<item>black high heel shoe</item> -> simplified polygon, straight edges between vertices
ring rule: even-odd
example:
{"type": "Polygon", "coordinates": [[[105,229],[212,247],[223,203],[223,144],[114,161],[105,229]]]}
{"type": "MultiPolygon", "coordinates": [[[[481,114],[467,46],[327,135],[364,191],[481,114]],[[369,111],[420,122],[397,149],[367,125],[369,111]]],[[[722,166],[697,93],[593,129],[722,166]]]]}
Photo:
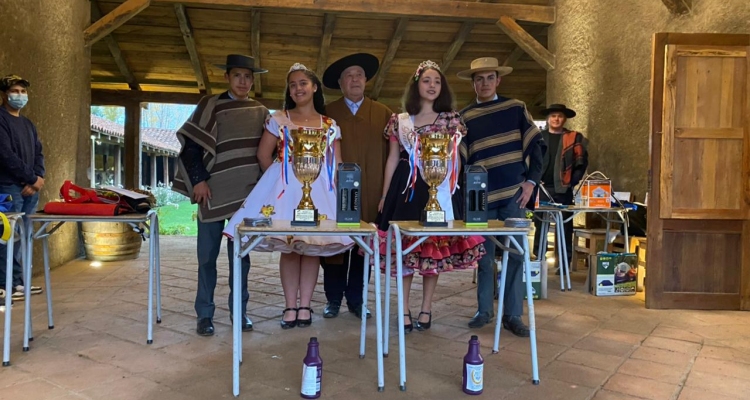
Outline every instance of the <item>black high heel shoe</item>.
{"type": "Polygon", "coordinates": [[[301,310],[308,310],[310,313],[310,318],[304,320],[297,318],[296,322],[298,327],[302,328],[310,326],[312,322],[312,318],[313,310],[309,307],[299,307],[297,310],[298,313],[300,309],[301,310]]]}
{"type": "Polygon", "coordinates": [[[298,322],[297,319],[290,321],[286,321],[283,319],[286,312],[289,311],[295,311],[295,315],[298,311],[298,308],[287,308],[283,310],[282,314],[282,318],[280,322],[282,329],[290,329],[296,327],[298,322]]]}
{"type": "Polygon", "coordinates": [[[416,327],[417,330],[422,331],[430,329],[431,325],[431,312],[420,312],[418,317],[418,319],[415,323],[416,327]],[[429,318],[428,322],[424,323],[419,321],[419,317],[420,316],[424,314],[429,316],[429,318]]]}
{"type": "Polygon", "coordinates": [[[413,323],[412,318],[410,310],[408,314],[404,314],[404,318],[408,316],[410,320],[410,323],[408,324],[404,324],[403,329],[404,327],[404,332],[407,334],[411,332],[412,332],[414,326],[413,323]]]}

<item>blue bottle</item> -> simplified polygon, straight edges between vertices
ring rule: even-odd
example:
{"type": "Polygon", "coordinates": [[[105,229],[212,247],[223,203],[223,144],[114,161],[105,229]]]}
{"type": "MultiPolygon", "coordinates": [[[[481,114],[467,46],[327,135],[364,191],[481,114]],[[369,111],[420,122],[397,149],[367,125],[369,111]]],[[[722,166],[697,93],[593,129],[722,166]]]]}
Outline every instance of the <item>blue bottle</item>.
{"type": "Polygon", "coordinates": [[[463,390],[466,394],[473,395],[478,395],[483,393],[483,359],[480,353],[478,336],[472,334],[469,344],[468,351],[464,358],[463,373],[463,390]]]}

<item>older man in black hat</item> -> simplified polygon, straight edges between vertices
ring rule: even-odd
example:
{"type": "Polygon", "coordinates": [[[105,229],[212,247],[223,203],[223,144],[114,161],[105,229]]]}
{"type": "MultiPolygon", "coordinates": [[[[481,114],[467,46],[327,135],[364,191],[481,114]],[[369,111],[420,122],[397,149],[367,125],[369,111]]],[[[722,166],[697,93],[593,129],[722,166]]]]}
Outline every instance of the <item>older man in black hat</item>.
{"type": "MultiPolygon", "coordinates": [[[[193,114],[176,133],[182,145],[173,190],[190,197],[193,202],[199,204],[197,250],[199,270],[195,309],[198,318],[197,333],[203,336],[214,335],[213,319],[215,308],[213,297],[217,279],[216,264],[226,222],[239,208],[256,183],[261,171],[257,160],[256,153],[269,111],[265,106],[249,97],[255,74],[268,72],[256,66],[253,57],[241,55],[229,55],[225,64],[216,66],[224,70],[229,89],[219,94],[202,98],[193,114]]],[[[242,286],[243,310],[242,331],[253,330],[252,321],[246,315],[246,306],[249,296],[247,288],[247,277],[250,266],[249,256],[242,259],[242,286]]],[[[233,288],[232,245],[228,240],[230,292],[228,302],[231,313],[233,288]]]]}
{"type": "MultiPolygon", "coordinates": [[[[326,107],[327,115],[336,120],[342,131],[341,152],[344,161],[357,163],[362,170],[362,192],[361,199],[362,219],[369,222],[374,222],[378,210],[383,184],[383,173],[387,156],[387,144],[383,136],[383,132],[392,112],[388,107],[365,96],[366,83],[377,73],[379,62],[375,56],[364,53],[357,53],[345,57],[335,62],[326,69],[323,76],[323,85],[330,89],[340,89],[344,97],[330,103],[326,107]]],[[[359,254],[358,247],[344,254],[326,258],[322,260],[324,272],[324,287],[328,303],[324,312],[324,318],[333,318],[338,316],[343,297],[346,296],[348,310],[360,319],[363,312],[363,280],[364,258],[359,254]]],[[[365,308],[364,312],[370,319],[371,313],[365,308]]]]}
{"type": "MultiPolygon", "coordinates": [[[[542,135],[548,146],[548,150],[544,156],[542,180],[544,188],[551,198],[544,193],[540,193],[540,200],[551,200],[555,202],[568,205],[573,204],[573,188],[582,180],[588,165],[588,155],[586,145],[586,139],[581,133],[565,129],[567,119],[576,117],[576,112],[562,104],[552,104],[541,112],[547,119],[547,128],[542,131],[542,135]]],[[[572,256],[572,241],[573,223],[572,218],[564,225],[565,243],[569,262],[572,256]]],[[[535,221],[536,226],[535,243],[539,243],[539,235],[541,222],[535,221]]],[[[566,219],[571,215],[565,215],[566,219]]]]}

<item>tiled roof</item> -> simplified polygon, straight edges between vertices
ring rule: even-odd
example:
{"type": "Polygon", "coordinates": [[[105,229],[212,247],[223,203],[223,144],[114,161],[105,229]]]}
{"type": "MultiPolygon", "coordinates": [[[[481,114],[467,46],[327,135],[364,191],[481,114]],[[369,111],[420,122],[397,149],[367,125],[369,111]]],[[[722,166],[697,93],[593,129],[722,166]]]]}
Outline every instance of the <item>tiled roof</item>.
{"type": "MultiPolygon", "coordinates": [[[[176,131],[168,129],[152,128],[142,128],[141,131],[143,143],[154,148],[171,152],[179,153],[181,146],[176,136],[176,131]]],[[[103,118],[91,114],[91,130],[99,133],[117,137],[124,137],[124,126],[103,118]]]]}

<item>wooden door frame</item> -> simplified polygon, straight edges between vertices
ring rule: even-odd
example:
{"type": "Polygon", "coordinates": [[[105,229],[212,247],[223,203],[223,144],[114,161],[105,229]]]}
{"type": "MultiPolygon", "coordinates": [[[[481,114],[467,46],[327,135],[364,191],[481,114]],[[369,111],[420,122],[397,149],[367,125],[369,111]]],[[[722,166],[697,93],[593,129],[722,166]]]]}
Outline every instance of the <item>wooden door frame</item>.
{"type": "MultiPolygon", "coordinates": [[[[660,218],[659,211],[661,204],[660,192],[661,160],[662,154],[661,147],[663,132],[664,74],[666,66],[666,45],[731,46],[750,46],[750,34],[721,34],[655,33],[652,40],[652,66],[649,147],[649,164],[648,191],[649,195],[647,236],[649,247],[647,254],[647,266],[654,266],[648,269],[649,282],[663,282],[664,268],[660,265],[663,258],[663,233],[666,224],[660,218]],[[653,187],[654,179],[658,185],[653,187]]],[[[740,310],[750,310],[750,268],[742,268],[740,298],[740,310]]],[[[663,302],[662,288],[646,283],[646,308],[653,308],[663,302]]],[[[750,89],[745,98],[745,109],[746,115],[745,128],[748,129],[750,114],[750,89]]],[[[742,247],[742,259],[744,265],[750,265],[750,244],[742,247]]],[[[741,237],[750,237],[750,222],[745,222],[741,237]]],[[[746,201],[750,196],[748,192],[750,183],[745,182],[746,201]]],[[[750,76],[750,54],[748,54],[748,72],[750,76]]],[[[750,146],[746,140],[745,151],[750,151],[750,146]]],[[[696,308],[701,308],[699,304],[695,304],[696,308]]]]}

